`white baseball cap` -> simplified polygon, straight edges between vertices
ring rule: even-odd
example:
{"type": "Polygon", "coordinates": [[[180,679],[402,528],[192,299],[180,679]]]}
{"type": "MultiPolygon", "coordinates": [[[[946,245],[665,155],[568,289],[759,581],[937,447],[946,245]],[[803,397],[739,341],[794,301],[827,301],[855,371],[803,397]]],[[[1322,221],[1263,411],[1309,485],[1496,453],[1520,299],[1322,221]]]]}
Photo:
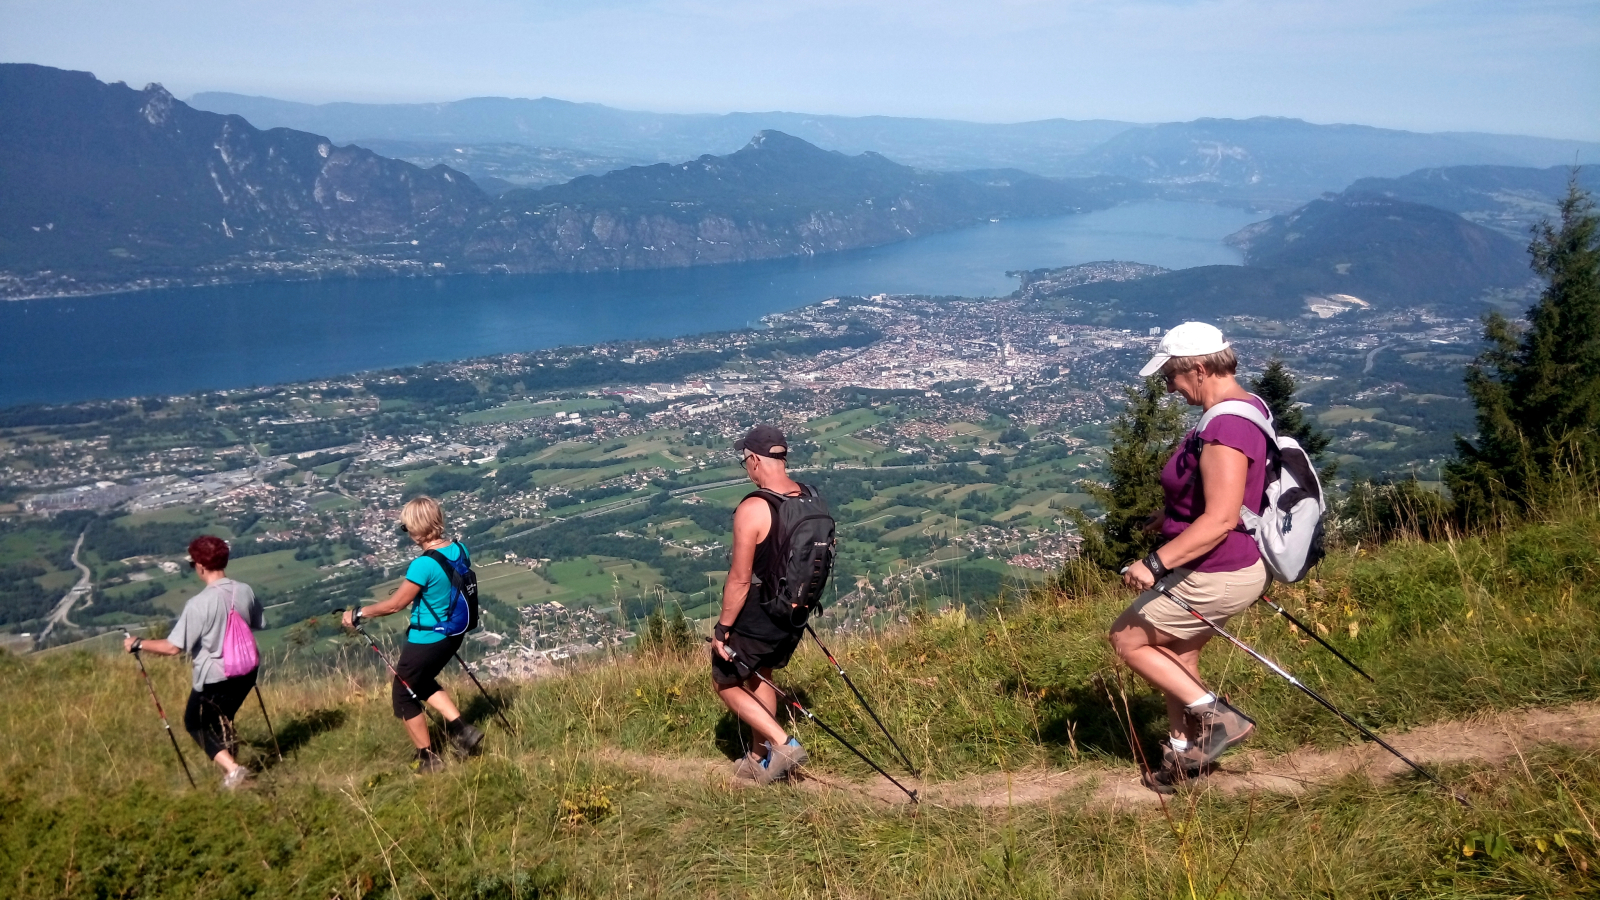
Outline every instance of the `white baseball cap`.
{"type": "Polygon", "coordinates": [[[1156,353],[1140,371],[1141,378],[1156,374],[1171,358],[1207,355],[1218,352],[1231,346],[1217,327],[1201,322],[1186,322],[1171,329],[1162,337],[1156,353]]]}

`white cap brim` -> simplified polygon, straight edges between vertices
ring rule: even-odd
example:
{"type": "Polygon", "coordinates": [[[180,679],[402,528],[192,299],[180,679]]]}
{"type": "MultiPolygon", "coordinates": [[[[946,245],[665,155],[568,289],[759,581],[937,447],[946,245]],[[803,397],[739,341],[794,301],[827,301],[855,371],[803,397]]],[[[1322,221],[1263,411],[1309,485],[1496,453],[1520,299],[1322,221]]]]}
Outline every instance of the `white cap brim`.
{"type": "Polygon", "coordinates": [[[1142,377],[1148,377],[1157,373],[1172,357],[1168,354],[1158,353],[1152,357],[1150,361],[1140,370],[1139,375],[1142,377]]]}

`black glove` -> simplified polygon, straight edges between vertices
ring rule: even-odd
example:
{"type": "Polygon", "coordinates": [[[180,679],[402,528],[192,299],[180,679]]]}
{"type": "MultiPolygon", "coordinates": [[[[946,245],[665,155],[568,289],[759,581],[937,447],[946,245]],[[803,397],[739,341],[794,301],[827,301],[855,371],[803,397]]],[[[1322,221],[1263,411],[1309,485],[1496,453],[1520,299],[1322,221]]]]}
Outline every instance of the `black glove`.
{"type": "Polygon", "coordinates": [[[713,629],[713,635],[716,640],[723,643],[727,643],[731,635],[731,627],[718,622],[713,629]]]}

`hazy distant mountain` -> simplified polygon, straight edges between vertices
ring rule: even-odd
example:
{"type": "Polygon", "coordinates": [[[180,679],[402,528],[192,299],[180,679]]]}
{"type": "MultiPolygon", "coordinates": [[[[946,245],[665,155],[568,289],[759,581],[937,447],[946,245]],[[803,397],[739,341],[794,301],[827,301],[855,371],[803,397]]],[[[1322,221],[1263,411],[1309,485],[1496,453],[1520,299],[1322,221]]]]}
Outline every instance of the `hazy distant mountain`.
{"type": "Polygon", "coordinates": [[[1575,149],[1600,160],[1600,144],[1492,135],[1424,134],[1354,125],[1318,125],[1287,118],[1255,118],[1246,120],[1208,119],[1133,129],[1116,136],[1083,158],[1074,170],[1080,174],[1107,174],[1159,184],[1168,196],[1188,196],[1200,199],[1247,200],[1269,206],[1291,207],[1327,191],[1336,191],[1362,177],[1393,177],[1427,167],[1470,165],[1548,166],[1571,160],[1575,149]]]}
{"type": "Polygon", "coordinates": [[[453,234],[481,215],[487,199],[466,177],[443,166],[425,170],[354,147],[340,147],[317,135],[284,130],[260,131],[241,118],[193,110],[156,84],[138,90],[98,81],[89,73],[6,63],[0,73],[0,268],[20,272],[68,270],[79,278],[121,278],[192,274],[195,268],[247,257],[264,265],[283,253],[301,254],[360,247],[384,257],[421,260],[441,236],[453,234]]]}
{"type": "Polygon", "coordinates": [[[1475,309],[1488,291],[1522,288],[1531,279],[1524,244],[1442,209],[1351,191],[1241,229],[1228,240],[1245,251],[1246,266],[1208,266],[1175,271],[1128,282],[1076,286],[1061,292],[1110,314],[1170,314],[1174,308],[1196,316],[1255,315],[1284,320],[1313,313],[1309,302],[1334,295],[1353,297],[1374,307],[1440,306],[1457,311],[1475,309]]]}
{"type": "MultiPolygon", "coordinates": [[[[223,280],[476,271],[540,272],[684,266],[822,253],[891,242],[996,218],[1060,214],[1105,207],[1146,193],[1142,187],[1111,179],[1051,180],[1012,170],[963,174],[920,172],[870,152],[850,157],[778,132],[761,132],[745,148],[727,156],[623,169],[540,189],[514,189],[492,200],[465,175],[441,164],[427,170],[313,134],[281,128],[261,131],[242,118],[194,110],[154,84],[138,91],[79,73],[28,65],[4,65],[0,75],[0,296],[32,296],[223,280]]],[[[560,156],[557,164],[604,164],[590,157],[560,156]]]]}
{"type": "Polygon", "coordinates": [[[539,147],[570,148],[581,153],[668,162],[736,151],[754,132],[776,129],[826,149],[849,153],[876,152],[904,165],[937,170],[1014,167],[1049,175],[1065,173],[1072,160],[1129,127],[1131,123],[1102,120],[1076,121],[1057,119],[1011,124],[995,124],[882,116],[852,117],[776,112],[687,115],[641,112],[553,99],[477,98],[434,104],[309,104],[209,91],[189,99],[198,108],[242,115],[260,127],[287,127],[332,135],[336,139],[362,143],[376,139],[468,143],[516,143],[539,147]]]}
{"type": "Polygon", "coordinates": [[[382,155],[400,159],[425,168],[443,164],[469,175],[480,188],[493,195],[521,187],[536,187],[563,183],[580,176],[599,174],[631,166],[649,164],[652,160],[600,156],[561,148],[537,147],[512,143],[483,144],[369,139],[358,144],[382,155]]]}
{"type": "Polygon", "coordinates": [[[779,132],[763,131],[738,152],[722,157],[707,155],[691,162],[630,168],[537,190],[512,191],[500,196],[495,212],[473,230],[464,247],[463,260],[473,268],[531,272],[684,266],[816,254],[883,244],[997,218],[1051,215],[1106,207],[1144,192],[1137,186],[1110,179],[1055,180],[1019,173],[1003,178],[925,172],[902,166],[872,152],[850,157],[779,132]]]}
{"type": "MultiPolygon", "coordinates": [[[[1557,202],[1565,195],[1572,170],[1571,166],[1557,166],[1543,169],[1499,166],[1459,166],[1419,170],[1398,178],[1363,178],[1352,184],[1347,192],[1374,194],[1449,210],[1468,220],[1493,228],[1521,241],[1526,241],[1531,227],[1540,220],[1558,218],[1557,202]]],[[[1600,168],[1590,164],[1577,172],[1580,185],[1592,193],[1600,193],[1600,168]]]]}

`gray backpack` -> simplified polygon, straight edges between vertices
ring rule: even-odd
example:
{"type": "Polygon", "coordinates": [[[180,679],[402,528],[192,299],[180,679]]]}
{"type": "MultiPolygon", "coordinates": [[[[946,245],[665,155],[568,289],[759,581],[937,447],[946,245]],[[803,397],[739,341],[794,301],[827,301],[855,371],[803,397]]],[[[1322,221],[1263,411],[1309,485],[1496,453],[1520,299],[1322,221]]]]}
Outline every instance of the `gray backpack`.
{"type": "Polygon", "coordinates": [[[1293,437],[1276,435],[1271,419],[1250,403],[1242,400],[1223,400],[1204,412],[1196,432],[1203,431],[1217,415],[1234,415],[1252,422],[1266,434],[1268,449],[1265,477],[1265,500],[1259,517],[1244,505],[1240,514],[1244,530],[1254,538],[1269,574],[1276,582],[1289,583],[1300,581],[1323,556],[1325,501],[1320,481],[1308,454],[1293,437]]]}

